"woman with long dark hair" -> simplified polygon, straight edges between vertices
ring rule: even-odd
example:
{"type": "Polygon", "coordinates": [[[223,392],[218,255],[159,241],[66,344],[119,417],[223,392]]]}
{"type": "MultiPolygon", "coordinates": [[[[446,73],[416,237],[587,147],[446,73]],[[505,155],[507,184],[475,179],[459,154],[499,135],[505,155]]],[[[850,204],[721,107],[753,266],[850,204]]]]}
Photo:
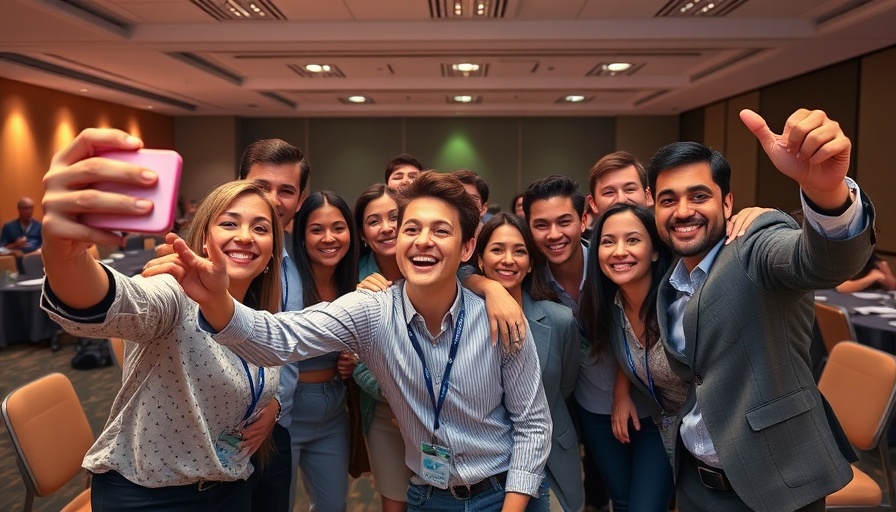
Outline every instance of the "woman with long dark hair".
{"type": "MultiPolygon", "coordinates": [[[[282,402],[281,424],[288,428],[291,439],[294,478],[300,467],[303,482],[313,510],[340,511],[345,509],[348,490],[349,426],[346,410],[346,392],[343,379],[350,377],[354,355],[335,352],[284,366],[278,397],[282,402]]],[[[285,294],[301,293],[304,308],[319,302],[329,302],[355,289],[357,282],[357,253],[352,215],[347,203],[331,191],[321,191],[310,194],[295,215],[293,237],[295,261],[302,285],[302,290],[286,290],[285,294]]]]}

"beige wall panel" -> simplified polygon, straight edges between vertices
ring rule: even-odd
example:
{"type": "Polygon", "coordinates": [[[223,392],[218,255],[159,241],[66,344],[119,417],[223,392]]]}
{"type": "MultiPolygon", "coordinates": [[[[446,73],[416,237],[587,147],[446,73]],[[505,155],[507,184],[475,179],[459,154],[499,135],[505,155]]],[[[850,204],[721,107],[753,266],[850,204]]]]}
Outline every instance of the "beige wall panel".
{"type": "Polygon", "coordinates": [[[726,116],[727,104],[723,101],[705,107],[704,120],[704,138],[703,143],[715,150],[725,153],[726,131],[727,127],[726,116]]]}
{"type": "Polygon", "coordinates": [[[224,182],[237,178],[238,163],[237,155],[241,154],[242,148],[236,148],[237,134],[237,119],[232,117],[200,117],[177,118],[175,122],[175,136],[176,148],[183,158],[184,164],[180,193],[183,198],[199,200],[211,189],[224,182]]]}
{"type": "Polygon", "coordinates": [[[679,120],[677,116],[631,116],[616,118],[616,137],[615,146],[616,150],[624,150],[632,154],[645,166],[660,147],[679,140],[679,120]]]}
{"type": "Polygon", "coordinates": [[[896,257],[896,202],[892,198],[896,189],[896,167],[893,156],[893,119],[896,119],[896,103],[894,99],[894,70],[896,70],[896,47],[861,59],[861,70],[859,104],[858,136],[856,143],[856,156],[855,169],[857,180],[875,203],[877,218],[878,237],[877,242],[879,250],[887,251],[896,257]]]}
{"type": "Polygon", "coordinates": [[[734,195],[735,212],[744,207],[756,205],[757,199],[756,189],[758,157],[757,153],[760,149],[755,138],[743,124],[739,117],[739,112],[744,109],[759,110],[759,93],[755,91],[728,99],[726,139],[724,154],[730,163],[732,171],[731,184],[731,189],[734,195]]]}

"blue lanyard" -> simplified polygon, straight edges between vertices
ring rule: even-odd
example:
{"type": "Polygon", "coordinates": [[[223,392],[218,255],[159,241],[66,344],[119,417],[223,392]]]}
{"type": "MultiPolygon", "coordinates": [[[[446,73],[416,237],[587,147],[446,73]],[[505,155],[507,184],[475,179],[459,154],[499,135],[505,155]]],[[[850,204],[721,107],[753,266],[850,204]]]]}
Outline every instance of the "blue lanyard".
{"type": "Polygon", "coordinates": [[[624,345],[629,366],[632,373],[638,380],[641,384],[646,386],[655,402],[663,409],[663,414],[665,414],[664,408],[656,393],[653,380],[649,368],[649,347],[644,347],[644,364],[647,381],[646,383],[639,377],[635,367],[627,337],[624,341],[624,345]]]}
{"type": "Polygon", "coordinates": [[[243,358],[238,356],[242,363],[248,379],[249,383],[251,398],[250,404],[244,416],[243,421],[245,421],[251,417],[263,392],[264,386],[264,368],[259,366],[258,375],[258,381],[259,379],[257,391],[248,364],[243,358]]]}
{"type": "Polygon", "coordinates": [[[461,294],[461,303],[455,326],[454,334],[444,372],[444,378],[440,387],[438,402],[436,400],[431,374],[426,362],[424,354],[410,323],[407,326],[408,334],[412,345],[416,353],[422,364],[425,384],[435,411],[434,422],[434,431],[439,429],[439,419],[441,411],[449,386],[449,378],[457,352],[460,339],[464,324],[465,312],[464,300],[462,295],[463,291],[459,291],[461,294]]]}

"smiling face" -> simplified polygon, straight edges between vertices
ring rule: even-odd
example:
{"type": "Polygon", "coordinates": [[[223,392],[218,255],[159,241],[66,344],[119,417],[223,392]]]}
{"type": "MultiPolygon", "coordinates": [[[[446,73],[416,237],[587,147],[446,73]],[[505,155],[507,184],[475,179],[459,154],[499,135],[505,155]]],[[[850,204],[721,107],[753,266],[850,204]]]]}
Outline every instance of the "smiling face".
{"type": "Polygon", "coordinates": [[[599,214],[605,211],[614,204],[621,203],[629,203],[644,206],[652,206],[653,202],[649,189],[642,186],[638,172],[634,165],[623,168],[605,171],[595,183],[588,200],[593,212],[599,214]]]}
{"type": "Polygon", "coordinates": [[[725,235],[725,222],[730,215],[733,202],[732,194],[723,195],[720,188],[713,180],[709,164],[702,162],[664,170],[656,178],[656,223],[660,236],[676,255],[681,256],[689,271],[693,269],[703,258],[725,235]]]}
{"type": "Polygon", "coordinates": [[[399,189],[413,182],[421,171],[412,165],[405,165],[397,168],[391,173],[386,184],[391,188],[399,189]]]}
{"type": "Polygon", "coordinates": [[[207,235],[206,245],[213,244],[221,248],[226,257],[228,274],[232,287],[248,288],[249,283],[256,277],[261,274],[270,262],[274,243],[272,222],[269,205],[260,196],[253,194],[243,194],[232,201],[218,217],[212,220],[207,235]]]}
{"type": "Polygon", "coordinates": [[[613,215],[604,221],[600,235],[598,249],[598,260],[601,270],[611,281],[624,288],[631,285],[642,284],[646,278],[648,287],[651,277],[650,272],[652,263],[658,256],[653,247],[649,233],[639,218],[629,211],[625,211],[613,215]]]}
{"type": "Polygon", "coordinates": [[[489,278],[499,283],[514,296],[518,294],[526,274],[531,271],[531,261],[523,236],[513,225],[505,224],[496,228],[492,233],[479,260],[484,275],[489,278]]]}
{"type": "Polygon", "coordinates": [[[369,202],[363,211],[362,232],[362,238],[374,253],[383,256],[394,256],[396,251],[396,228],[398,213],[398,206],[392,198],[385,194],[380,197],[369,202]]]}
{"type": "Polygon", "coordinates": [[[431,197],[421,197],[410,202],[405,208],[397,240],[396,258],[401,272],[405,277],[408,285],[416,287],[429,286],[443,290],[455,287],[456,274],[461,261],[469,257],[473,249],[474,238],[463,243],[462,230],[457,209],[443,200],[431,197]]]}
{"type": "Polygon", "coordinates": [[[339,209],[326,202],[321,206],[309,214],[305,232],[305,246],[312,269],[321,268],[333,268],[345,257],[349,250],[351,236],[347,221],[339,209]]]}
{"type": "Polygon", "coordinates": [[[581,236],[585,227],[581,217],[575,209],[571,197],[556,196],[546,199],[542,199],[532,202],[528,219],[530,227],[538,248],[552,265],[561,265],[570,260],[574,253],[580,249],[581,236]]]}
{"type": "Polygon", "coordinates": [[[256,180],[265,191],[268,198],[275,206],[282,225],[285,229],[291,223],[295,214],[300,206],[301,195],[299,189],[301,172],[299,163],[281,164],[275,164],[264,162],[260,162],[252,165],[247,174],[247,179],[256,180]]]}

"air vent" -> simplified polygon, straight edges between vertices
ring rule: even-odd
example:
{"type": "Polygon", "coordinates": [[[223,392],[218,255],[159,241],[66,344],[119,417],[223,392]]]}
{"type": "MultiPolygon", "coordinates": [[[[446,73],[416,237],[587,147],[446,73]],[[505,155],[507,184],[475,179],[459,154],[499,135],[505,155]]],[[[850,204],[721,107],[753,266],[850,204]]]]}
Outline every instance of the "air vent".
{"type": "Polygon", "coordinates": [[[173,98],[90,74],[20,54],[0,52],[0,60],[27,67],[35,70],[73,80],[91,84],[134,96],[190,111],[195,111],[197,107],[192,104],[173,98]]]}
{"type": "Polygon", "coordinates": [[[432,18],[437,19],[473,19],[504,18],[507,7],[507,0],[429,0],[430,13],[432,18]]]}
{"type": "Polygon", "coordinates": [[[682,17],[705,16],[715,17],[726,16],[739,7],[745,4],[748,0],[670,0],[656,13],[655,17],[682,17]]]}
{"type": "Polygon", "coordinates": [[[466,63],[450,64],[441,64],[442,77],[483,77],[487,76],[489,64],[466,63]]]}
{"type": "Polygon", "coordinates": [[[637,64],[632,64],[627,68],[623,70],[617,70],[615,65],[621,64],[616,62],[602,62],[590,70],[585,76],[629,76],[634,74],[639,70],[644,67],[645,63],[637,64]]]}
{"type": "Polygon", "coordinates": [[[298,104],[279,94],[272,92],[265,91],[263,92],[259,92],[259,94],[272,100],[288,107],[292,109],[298,109],[298,104]]]}
{"type": "Polygon", "coordinates": [[[318,71],[310,71],[303,65],[288,64],[287,67],[295,73],[303,78],[345,78],[345,76],[341,70],[335,65],[326,65],[325,69],[318,71]]]}
{"type": "Polygon", "coordinates": [[[246,21],[283,20],[287,19],[271,0],[189,0],[195,5],[201,9],[214,19],[225,21],[229,20],[246,21]]]}

